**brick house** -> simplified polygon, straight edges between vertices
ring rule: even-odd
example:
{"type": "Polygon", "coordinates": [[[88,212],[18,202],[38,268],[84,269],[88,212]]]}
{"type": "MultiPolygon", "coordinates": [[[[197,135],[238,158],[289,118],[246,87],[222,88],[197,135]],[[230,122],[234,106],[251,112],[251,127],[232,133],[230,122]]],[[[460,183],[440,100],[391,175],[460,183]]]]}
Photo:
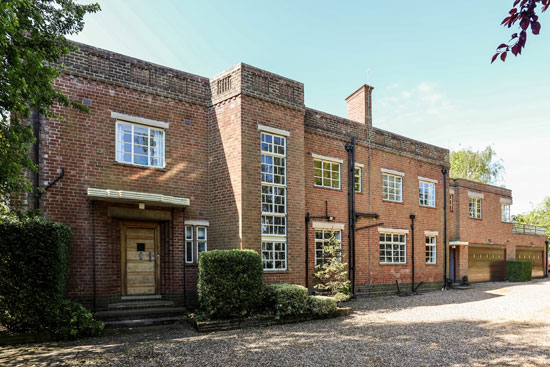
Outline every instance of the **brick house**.
{"type": "MultiPolygon", "coordinates": [[[[56,84],[66,95],[90,107],[90,113],[57,108],[63,120],[37,118],[39,170],[38,183],[49,188],[33,202],[47,218],[69,224],[73,230],[73,259],[68,287],[70,296],[95,309],[137,295],[156,295],[182,305],[196,295],[197,261],[201,252],[216,249],[253,249],[262,254],[266,283],[281,282],[312,286],[315,266],[323,257],[323,245],[332,234],[340,240],[358,294],[377,294],[395,290],[395,282],[406,287],[423,282],[422,289],[440,289],[444,278],[445,208],[445,173],[449,166],[449,150],[416,141],[372,126],[371,95],[373,88],[364,84],[347,98],[348,119],[305,107],[302,83],[241,63],[209,79],[81,44],[80,49],[62,59],[64,69],[56,84]]],[[[455,233],[450,225],[446,233],[463,242],[464,228],[455,233]]],[[[458,220],[448,211],[449,222],[458,220]]],[[[455,185],[455,196],[462,191],[455,185]]],[[[465,270],[459,266],[456,275],[465,270]]]]}
{"type": "Polygon", "coordinates": [[[453,179],[450,183],[449,223],[451,229],[449,255],[449,275],[455,282],[467,275],[470,282],[497,281],[506,279],[506,260],[520,260],[531,261],[533,265],[532,278],[543,277],[546,273],[547,256],[545,243],[547,239],[544,227],[537,227],[513,223],[510,214],[510,207],[512,203],[512,191],[504,188],[463,179],[453,179]]]}

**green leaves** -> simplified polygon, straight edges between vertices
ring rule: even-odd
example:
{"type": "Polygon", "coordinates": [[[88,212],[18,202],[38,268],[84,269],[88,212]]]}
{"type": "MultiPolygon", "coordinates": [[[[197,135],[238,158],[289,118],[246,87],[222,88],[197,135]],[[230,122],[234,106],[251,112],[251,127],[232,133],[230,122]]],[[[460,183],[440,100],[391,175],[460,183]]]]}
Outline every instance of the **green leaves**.
{"type": "Polygon", "coordinates": [[[57,66],[62,57],[75,48],[64,36],[80,32],[84,27],[83,18],[86,13],[95,13],[100,9],[98,4],[82,5],[77,4],[72,0],[2,0],[0,4],[0,50],[1,54],[0,65],[0,100],[0,200],[8,202],[10,194],[32,189],[31,184],[23,174],[26,169],[34,169],[34,164],[28,157],[30,146],[34,141],[30,127],[21,124],[31,117],[31,111],[36,110],[42,115],[48,117],[54,116],[51,106],[57,105],[75,107],[84,110],[77,102],[72,101],[53,85],[60,71],[57,66]]]}
{"type": "Polygon", "coordinates": [[[462,178],[478,182],[494,184],[501,179],[504,172],[504,168],[501,161],[496,159],[496,152],[489,146],[481,151],[474,151],[470,149],[467,149],[451,152],[450,157],[451,168],[450,169],[450,178],[462,178]]]}

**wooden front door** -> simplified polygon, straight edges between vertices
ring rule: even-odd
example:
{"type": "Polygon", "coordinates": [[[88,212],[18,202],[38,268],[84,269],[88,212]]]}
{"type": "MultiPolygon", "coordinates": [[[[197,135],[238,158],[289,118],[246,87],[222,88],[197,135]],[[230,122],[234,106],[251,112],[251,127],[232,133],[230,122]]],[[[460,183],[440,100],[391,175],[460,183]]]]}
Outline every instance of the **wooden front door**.
{"type": "Polygon", "coordinates": [[[147,295],[158,294],[160,290],[159,284],[160,276],[159,245],[159,229],[157,224],[151,223],[123,223],[121,228],[122,270],[122,295],[147,295]]]}

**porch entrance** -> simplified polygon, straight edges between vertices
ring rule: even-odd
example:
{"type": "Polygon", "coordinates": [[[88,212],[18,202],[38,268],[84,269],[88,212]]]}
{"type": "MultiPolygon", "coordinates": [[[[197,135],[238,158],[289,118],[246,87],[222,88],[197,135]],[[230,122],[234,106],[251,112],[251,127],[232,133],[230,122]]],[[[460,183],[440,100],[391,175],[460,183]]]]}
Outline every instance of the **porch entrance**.
{"type": "Polygon", "coordinates": [[[139,222],[126,222],[121,224],[121,241],[122,295],[152,295],[160,293],[160,244],[159,235],[160,237],[159,225],[155,223],[139,222]]]}

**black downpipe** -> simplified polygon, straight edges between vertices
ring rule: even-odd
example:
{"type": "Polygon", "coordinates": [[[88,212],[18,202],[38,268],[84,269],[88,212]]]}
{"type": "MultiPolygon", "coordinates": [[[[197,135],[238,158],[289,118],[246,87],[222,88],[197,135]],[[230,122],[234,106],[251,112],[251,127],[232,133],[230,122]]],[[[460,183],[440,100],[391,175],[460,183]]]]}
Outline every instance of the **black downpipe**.
{"type": "Polygon", "coordinates": [[[352,296],[355,296],[355,224],[356,220],[355,209],[355,187],[354,183],[355,171],[355,137],[351,137],[351,144],[346,144],[345,148],[348,154],[348,220],[349,224],[348,239],[348,247],[349,267],[350,271],[348,277],[351,283],[351,292],[352,296]]]}
{"type": "Polygon", "coordinates": [[[414,223],[415,215],[411,213],[410,217],[411,221],[411,226],[410,224],[411,230],[411,242],[412,252],[411,250],[412,259],[411,263],[412,267],[411,286],[411,292],[415,292],[415,286],[414,288],[415,282],[415,255],[414,251],[415,249],[414,240],[415,236],[414,229],[414,223]]]}
{"type": "Polygon", "coordinates": [[[545,274],[546,279],[548,276],[548,248],[549,242],[547,239],[545,242],[545,257],[544,259],[546,271],[545,274]]]}
{"type": "Polygon", "coordinates": [[[182,222],[183,228],[182,226],[183,250],[183,288],[184,304],[187,309],[188,304],[187,302],[186,281],[186,263],[185,252],[186,248],[185,239],[185,217],[184,215],[185,211],[185,207],[183,207],[182,210],[182,222]]]}
{"type": "Polygon", "coordinates": [[[443,249],[443,255],[444,253],[443,262],[443,289],[447,289],[447,200],[448,202],[447,193],[447,172],[448,172],[446,168],[442,168],[441,173],[442,171],[443,177],[443,195],[444,199],[443,203],[444,217],[443,249]]]}

